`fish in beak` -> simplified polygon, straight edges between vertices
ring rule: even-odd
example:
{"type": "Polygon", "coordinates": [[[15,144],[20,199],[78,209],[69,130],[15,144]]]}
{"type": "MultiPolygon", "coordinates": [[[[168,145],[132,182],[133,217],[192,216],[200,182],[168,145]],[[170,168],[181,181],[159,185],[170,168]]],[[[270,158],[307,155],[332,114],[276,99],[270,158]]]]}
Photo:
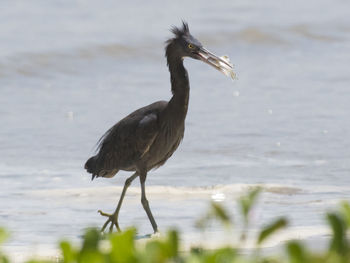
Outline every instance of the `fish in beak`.
{"type": "Polygon", "coordinates": [[[234,71],[233,66],[227,56],[223,56],[219,57],[202,47],[197,51],[198,59],[199,59],[208,64],[212,66],[233,80],[236,78],[236,74],[234,71]]]}

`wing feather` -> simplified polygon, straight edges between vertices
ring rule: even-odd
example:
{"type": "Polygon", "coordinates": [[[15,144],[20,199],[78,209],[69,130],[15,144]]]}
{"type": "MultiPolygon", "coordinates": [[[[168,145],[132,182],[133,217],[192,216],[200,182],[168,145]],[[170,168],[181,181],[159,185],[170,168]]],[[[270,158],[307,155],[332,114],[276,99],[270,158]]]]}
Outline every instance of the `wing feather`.
{"type": "Polygon", "coordinates": [[[108,170],[118,168],[122,169],[133,165],[148,152],[152,144],[158,135],[160,127],[158,122],[159,114],[166,106],[166,102],[160,101],[161,102],[154,103],[138,110],[132,113],[120,121],[107,131],[102,137],[99,144],[98,149],[99,150],[98,154],[102,168],[108,170]]]}

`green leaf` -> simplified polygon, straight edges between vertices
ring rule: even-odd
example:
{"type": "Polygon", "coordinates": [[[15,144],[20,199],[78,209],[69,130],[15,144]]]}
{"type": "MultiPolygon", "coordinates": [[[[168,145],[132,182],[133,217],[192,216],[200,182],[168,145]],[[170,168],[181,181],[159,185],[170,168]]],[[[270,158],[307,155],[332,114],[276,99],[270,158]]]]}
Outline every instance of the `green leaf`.
{"type": "Polygon", "coordinates": [[[81,249],[76,255],[77,262],[82,263],[104,263],[105,261],[105,257],[102,252],[99,251],[99,242],[101,239],[101,234],[99,230],[94,228],[90,228],[92,229],[89,229],[85,232],[84,237],[83,244],[81,249]]]}
{"type": "Polygon", "coordinates": [[[96,250],[86,250],[86,249],[82,251],[81,252],[78,256],[78,258],[77,262],[80,263],[104,263],[108,262],[106,259],[105,255],[103,255],[100,251],[96,250]]]}
{"type": "Polygon", "coordinates": [[[114,262],[126,262],[135,262],[136,257],[135,252],[135,244],[134,237],[135,239],[136,230],[132,228],[125,231],[121,233],[118,233],[110,235],[109,240],[110,238],[111,248],[110,257],[113,263],[114,262]]]}
{"type": "Polygon", "coordinates": [[[207,213],[196,221],[195,226],[200,229],[203,230],[207,227],[208,227],[209,223],[213,221],[213,219],[217,219],[226,226],[228,226],[232,225],[232,220],[225,208],[218,203],[213,202],[210,204],[210,208],[209,208],[207,213]]]}
{"type": "Polygon", "coordinates": [[[1,244],[7,239],[9,235],[7,231],[3,228],[0,228],[0,244],[1,244]]]}
{"type": "MultiPolygon", "coordinates": [[[[6,241],[9,236],[9,234],[5,229],[0,227],[0,244],[1,244],[6,241]]],[[[7,263],[9,262],[7,257],[6,256],[2,254],[1,250],[0,252],[0,263],[7,263]]]]}
{"type": "Polygon", "coordinates": [[[148,241],[145,247],[144,254],[140,256],[140,261],[143,263],[150,262],[148,263],[159,262],[166,262],[167,258],[168,258],[166,254],[166,250],[164,247],[164,241],[157,240],[153,240],[149,242],[148,241]]]}
{"type": "Polygon", "coordinates": [[[170,230],[167,234],[166,238],[152,240],[146,244],[145,249],[143,253],[139,254],[139,262],[145,263],[164,262],[182,262],[179,257],[179,250],[178,252],[179,243],[178,232],[175,230],[170,230]]]}
{"type": "Polygon", "coordinates": [[[0,251],[0,263],[9,263],[9,261],[7,257],[3,255],[2,254],[0,251]]]}
{"type": "MultiPolygon", "coordinates": [[[[28,263],[54,263],[52,261],[48,260],[41,260],[33,259],[25,262],[28,263]]],[[[0,263],[4,263],[5,262],[1,262],[1,257],[0,259],[0,263]]],[[[9,261],[6,262],[9,263],[9,261]]]]}
{"type": "Polygon", "coordinates": [[[346,228],[345,223],[341,216],[335,213],[327,213],[327,220],[330,225],[332,229],[333,235],[332,240],[330,246],[330,250],[335,252],[341,255],[345,255],[347,252],[348,246],[346,238],[346,228]]]}
{"type": "Polygon", "coordinates": [[[245,223],[247,224],[249,220],[249,215],[251,210],[255,204],[259,195],[261,191],[261,187],[257,187],[252,190],[246,195],[240,198],[239,201],[240,208],[244,218],[245,223]]]}
{"type": "Polygon", "coordinates": [[[344,200],[341,204],[341,211],[345,220],[346,224],[347,224],[347,228],[350,228],[350,206],[349,202],[345,201],[344,200]]]}
{"type": "Polygon", "coordinates": [[[96,250],[98,249],[98,245],[101,238],[101,234],[99,230],[95,228],[90,228],[92,229],[89,229],[85,232],[83,244],[82,251],[87,250],[96,250]]]}
{"type": "Polygon", "coordinates": [[[286,247],[287,249],[287,253],[289,257],[290,261],[290,263],[300,263],[309,262],[307,255],[304,249],[303,250],[303,245],[296,241],[289,241],[286,247]]]}
{"type": "Polygon", "coordinates": [[[279,230],[287,226],[288,223],[286,219],[285,218],[281,218],[274,221],[270,224],[263,228],[264,229],[260,232],[257,243],[259,245],[270,236],[279,230]]]}
{"type": "Polygon", "coordinates": [[[226,224],[230,224],[231,223],[231,219],[228,213],[220,204],[213,202],[212,201],[211,208],[212,212],[215,217],[219,219],[222,223],[226,224]]]}
{"type": "Polygon", "coordinates": [[[234,262],[235,259],[237,254],[235,249],[231,248],[221,248],[210,252],[203,256],[199,262],[208,263],[229,263],[234,262]]]}
{"type": "Polygon", "coordinates": [[[166,244],[168,252],[168,257],[172,258],[176,258],[178,255],[178,250],[179,244],[178,246],[179,241],[178,234],[176,230],[170,230],[167,235],[167,239],[166,244]]]}
{"type": "Polygon", "coordinates": [[[71,245],[68,241],[62,241],[60,244],[61,251],[63,258],[63,263],[67,263],[74,262],[76,259],[76,254],[71,245]]]}

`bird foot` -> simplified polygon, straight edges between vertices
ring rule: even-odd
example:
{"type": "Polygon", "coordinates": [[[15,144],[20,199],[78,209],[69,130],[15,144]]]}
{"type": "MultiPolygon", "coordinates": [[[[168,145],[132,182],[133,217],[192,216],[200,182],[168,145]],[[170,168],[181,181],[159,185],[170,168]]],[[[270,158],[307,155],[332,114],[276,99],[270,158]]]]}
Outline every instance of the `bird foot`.
{"type": "Polygon", "coordinates": [[[121,232],[121,230],[118,223],[118,214],[114,213],[113,214],[109,214],[105,213],[100,210],[98,210],[98,214],[99,212],[101,216],[108,217],[107,221],[104,224],[101,229],[101,232],[105,232],[104,231],[109,224],[110,224],[109,230],[110,234],[113,230],[113,226],[115,226],[118,232],[121,232]]]}

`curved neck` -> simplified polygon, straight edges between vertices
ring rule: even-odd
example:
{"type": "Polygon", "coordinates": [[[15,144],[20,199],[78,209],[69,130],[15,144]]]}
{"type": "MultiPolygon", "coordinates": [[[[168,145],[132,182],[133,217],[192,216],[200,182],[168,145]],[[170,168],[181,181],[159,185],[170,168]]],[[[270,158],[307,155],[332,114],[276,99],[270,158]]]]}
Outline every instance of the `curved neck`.
{"type": "Polygon", "coordinates": [[[189,95],[189,90],[190,86],[187,71],[183,64],[183,58],[178,55],[176,43],[172,42],[167,46],[166,51],[167,62],[169,69],[171,77],[171,88],[173,96],[169,102],[169,107],[175,109],[179,114],[182,113],[185,118],[187,111],[188,107],[189,95]]]}

